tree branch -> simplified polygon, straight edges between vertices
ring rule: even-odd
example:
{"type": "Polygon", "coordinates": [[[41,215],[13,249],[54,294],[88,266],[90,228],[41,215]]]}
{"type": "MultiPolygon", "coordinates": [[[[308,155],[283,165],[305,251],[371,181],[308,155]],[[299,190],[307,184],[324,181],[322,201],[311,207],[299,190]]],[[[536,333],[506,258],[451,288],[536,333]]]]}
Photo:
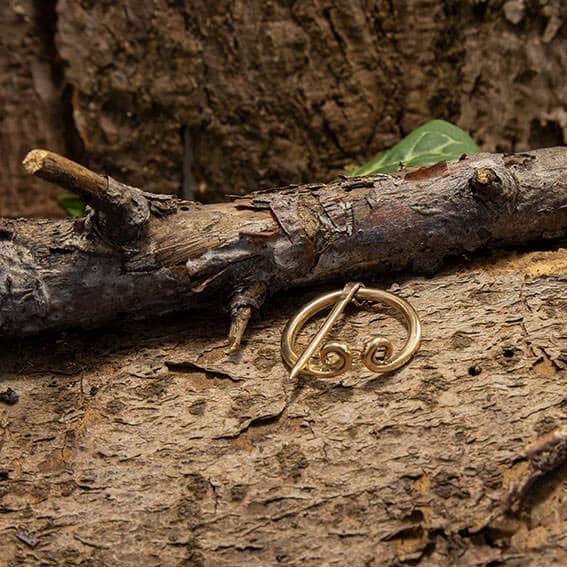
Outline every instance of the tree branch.
{"type": "Polygon", "coordinates": [[[127,312],[140,317],[201,305],[206,301],[229,305],[234,320],[230,342],[238,345],[252,310],[260,306],[266,293],[298,285],[332,279],[351,279],[364,272],[385,273],[408,268],[418,272],[433,272],[448,257],[485,247],[515,244],[535,239],[564,237],[567,232],[567,148],[553,148],[515,155],[476,154],[458,162],[370,177],[345,178],[327,185],[304,185],[253,194],[228,203],[205,205],[147,193],[101,176],[50,152],[34,151],[26,158],[25,167],[31,172],[79,193],[93,209],[85,219],[56,221],[0,220],[0,335],[18,336],[49,329],[97,325],[127,312]]]}
{"type": "Polygon", "coordinates": [[[113,242],[119,244],[125,244],[139,238],[147,224],[150,215],[147,201],[140,190],[120,183],[109,177],[100,175],[70,160],[52,152],[44,150],[31,150],[23,161],[24,169],[29,173],[78,194],[85,202],[98,212],[97,219],[100,232],[113,242]]]}

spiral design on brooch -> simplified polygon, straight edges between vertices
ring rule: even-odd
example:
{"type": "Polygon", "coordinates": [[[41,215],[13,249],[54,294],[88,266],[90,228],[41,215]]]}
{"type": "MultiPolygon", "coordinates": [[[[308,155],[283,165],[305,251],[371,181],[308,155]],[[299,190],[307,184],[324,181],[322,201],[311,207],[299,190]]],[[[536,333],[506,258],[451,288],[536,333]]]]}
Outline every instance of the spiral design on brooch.
{"type": "Polygon", "coordinates": [[[351,369],[352,367],[352,354],[349,348],[345,343],[339,342],[330,342],[323,345],[319,352],[319,356],[323,365],[329,369],[325,375],[328,377],[337,376],[351,369]]]}
{"type": "Polygon", "coordinates": [[[402,314],[408,334],[406,342],[399,353],[395,354],[392,342],[387,338],[378,336],[365,342],[362,348],[361,361],[370,370],[377,373],[390,372],[399,369],[411,359],[419,347],[421,338],[421,326],[418,315],[411,305],[396,295],[380,290],[365,287],[359,283],[348,283],[343,290],[330,293],[316,299],[305,306],[289,321],[284,330],[281,341],[282,357],[288,366],[293,367],[292,374],[301,373],[322,378],[328,378],[342,374],[352,368],[353,356],[347,343],[337,341],[323,343],[323,341],[348,304],[355,299],[370,302],[378,302],[393,308],[402,314]],[[310,319],[331,306],[335,306],[303,354],[297,353],[297,338],[310,319]]]}
{"type": "Polygon", "coordinates": [[[362,356],[362,361],[367,368],[375,372],[387,372],[394,350],[393,344],[389,339],[381,337],[377,337],[364,344],[362,356]],[[379,356],[383,353],[382,357],[379,356]]]}

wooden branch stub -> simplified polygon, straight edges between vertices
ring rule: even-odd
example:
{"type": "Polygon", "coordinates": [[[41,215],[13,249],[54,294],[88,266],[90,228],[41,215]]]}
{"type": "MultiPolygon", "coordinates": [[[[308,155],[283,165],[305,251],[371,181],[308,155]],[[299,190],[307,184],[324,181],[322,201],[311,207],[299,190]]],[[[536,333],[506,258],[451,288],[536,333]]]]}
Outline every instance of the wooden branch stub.
{"type": "Polygon", "coordinates": [[[55,153],[40,149],[36,149],[29,152],[23,161],[23,165],[26,172],[58,185],[72,192],[89,201],[96,199],[102,200],[107,189],[107,178],[92,171],[81,165],[55,153]]]}
{"type": "Polygon", "coordinates": [[[114,244],[120,245],[130,243],[139,238],[149,219],[150,211],[147,200],[139,189],[121,183],[107,176],[102,176],[66,158],[52,152],[37,149],[30,151],[22,163],[27,172],[64,188],[79,195],[95,212],[95,220],[99,233],[114,244]]]}
{"type": "Polygon", "coordinates": [[[231,299],[230,304],[231,324],[229,332],[228,340],[230,351],[238,350],[250,319],[254,311],[259,310],[265,299],[268,290],[266,285],[262,280],[251,284],[241,285],[237,286],[231,299]]]}

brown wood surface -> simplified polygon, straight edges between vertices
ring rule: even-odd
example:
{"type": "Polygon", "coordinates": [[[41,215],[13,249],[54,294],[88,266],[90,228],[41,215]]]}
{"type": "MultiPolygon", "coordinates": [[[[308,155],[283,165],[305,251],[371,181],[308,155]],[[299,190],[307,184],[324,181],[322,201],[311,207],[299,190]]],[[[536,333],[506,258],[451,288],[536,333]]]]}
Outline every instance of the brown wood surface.
{"type": "MultiPolygon", "coordinates": [[[[82,194],[93,206],[85,219],[0,221],[0,327],[3,337],[0,367],[0,550],[6,564],[319,565],[335,564],[512,565],[560,565],[567,560],[567,354],[566,251],[560,247],[567,225],[567,149],[556,148],[514,155],[480,154],[452,163],[371,178],[342,179],[328,185],[310,185],[257,193],[227,204],[201,205],[144,192],[88,171],[47,152],[34,152],[26,162],[29,170],[69,187],[83,179],[82,194]],[[390,290],[411,302],[423,320],[423,345],[413,361],[397,372],[377,377],[356,364],[349,374],[327,380],[300,378],[293,382],[280,359],[279,342],[284,323],[301,305],[330,286],[365,274],[365,284],[390,290]],[[230,309],[237,335],[267,294],[271,296],[235,352],[227,348],[228,317],[222,317],[222,304],[230,309]],[[467,262],[462,258],[479,248],[533,242],[551,251],[489,253],[467,262]],[[132,318],[190,307],[202,309],[136,323],[132,318]],[[109,211],[118,209],[124,215],[126,232],[109,222],[109,211]],[[59,327],[65,331],[20,339],[15,336],[59,327]],[[68,327],[100,325],[113,321],[97,331],[71,331],[68,327]],[[421,277],[408,271],[438,270],[436,276],[421,277]],[[309,284],[301,293],[285,291],[291,286],[309,284]]],[[[406,331],[387,311],[362,310],[346,319],[334,331],[358,353],[362,342],[380,334],[399,347],[406,331]]]]}
{"type": "Polygon", "coordinates": [[[57,46],[59,57],[66,62],[65,77],[75,90],[73,112],[93,168],[102,169],[126,182],[159,191],[178,192],[181,188],[183,163],[192,162],[196,193],[208,199],[266,186],[329,180],[349,163],[361,163],[396,142],[429,118],[444,118],[460,125],[489,152],[521,151],[566,143],[567,69],[567,4],[561,0],[481,1],[414,0],[347,2],[338,0],[260,1],[256,0],[171,2],[166,0],[83,3],[59,0],[57,46]]]}
{"type": "Polygon", "coordinates": [[[0,216],[65,216],[57,203],[56,196],[61,190],[38,179],[29,178],[21,168],[21,161],[33,146],[45,146],[60,152],[65,151],[64,88],[62,70],[58,65],[54,41],[55,13],[55,0],[44,0],[37,2],[27,1],[20,2],[0,2],[0,216]]]}
{"type": "MultiPolygon", "coordinates": [[[[18,392],[19,404],[0,407],[0,547],[4,564],[251,565],[562,565],[567,559],[567,355],[566,250],[557,251],[492,256],[457,265],[435,277],[365,281],[401,294],[417,308],[424,325],[424,344],[412,363],[390,376],[374,377],[356,366],[349,375],[324,381],[307,379],[291,384],[279,356],[279,338],[285,321],[302,304],[328,287],[277,297],[252,324],[240,353],[227,355],[225,345],[226,322],[214,316],[168,318],[152,324],[123,321],[96,334],[76,333],[3,345],[0,357],[1,384],[18,392]]],[[[356,349],[362,340],[383,333],[395,340],[404,336],[395,321],[381,314],[359,311],[337,332],[356,349]]]]}

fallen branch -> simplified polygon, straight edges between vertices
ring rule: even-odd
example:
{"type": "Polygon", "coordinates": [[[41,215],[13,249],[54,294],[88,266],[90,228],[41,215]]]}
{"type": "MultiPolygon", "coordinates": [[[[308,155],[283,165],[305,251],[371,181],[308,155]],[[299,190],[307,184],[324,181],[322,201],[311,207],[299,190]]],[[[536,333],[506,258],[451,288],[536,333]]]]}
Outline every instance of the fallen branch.
{"type": "Polygon", "coordinates": [[[85,218],[61,220],[0,220],[0,335],[19,336],[50,329],[93,326],[123,315],[148,316],[198,305],[211,298],[228,305],[233,319],[230,334],[232,345],[238,345],[252,310],[260,307],[267,292],[331,278],[351,279],[360,271],[388,272],[407,268],[428,273],[438,268],[446,257],[487,247],[567,235],[567,148],[551,148],[516,155],[477,154],[453,163],[371,177],[345,178],[329,184],[305,185],[252,194],[229,203],[203,205],[142,191],[97,174],[56,154],[41,150],[32,150],[23,163],[27,171],[79,194],[91,208],[85,218]]]}

